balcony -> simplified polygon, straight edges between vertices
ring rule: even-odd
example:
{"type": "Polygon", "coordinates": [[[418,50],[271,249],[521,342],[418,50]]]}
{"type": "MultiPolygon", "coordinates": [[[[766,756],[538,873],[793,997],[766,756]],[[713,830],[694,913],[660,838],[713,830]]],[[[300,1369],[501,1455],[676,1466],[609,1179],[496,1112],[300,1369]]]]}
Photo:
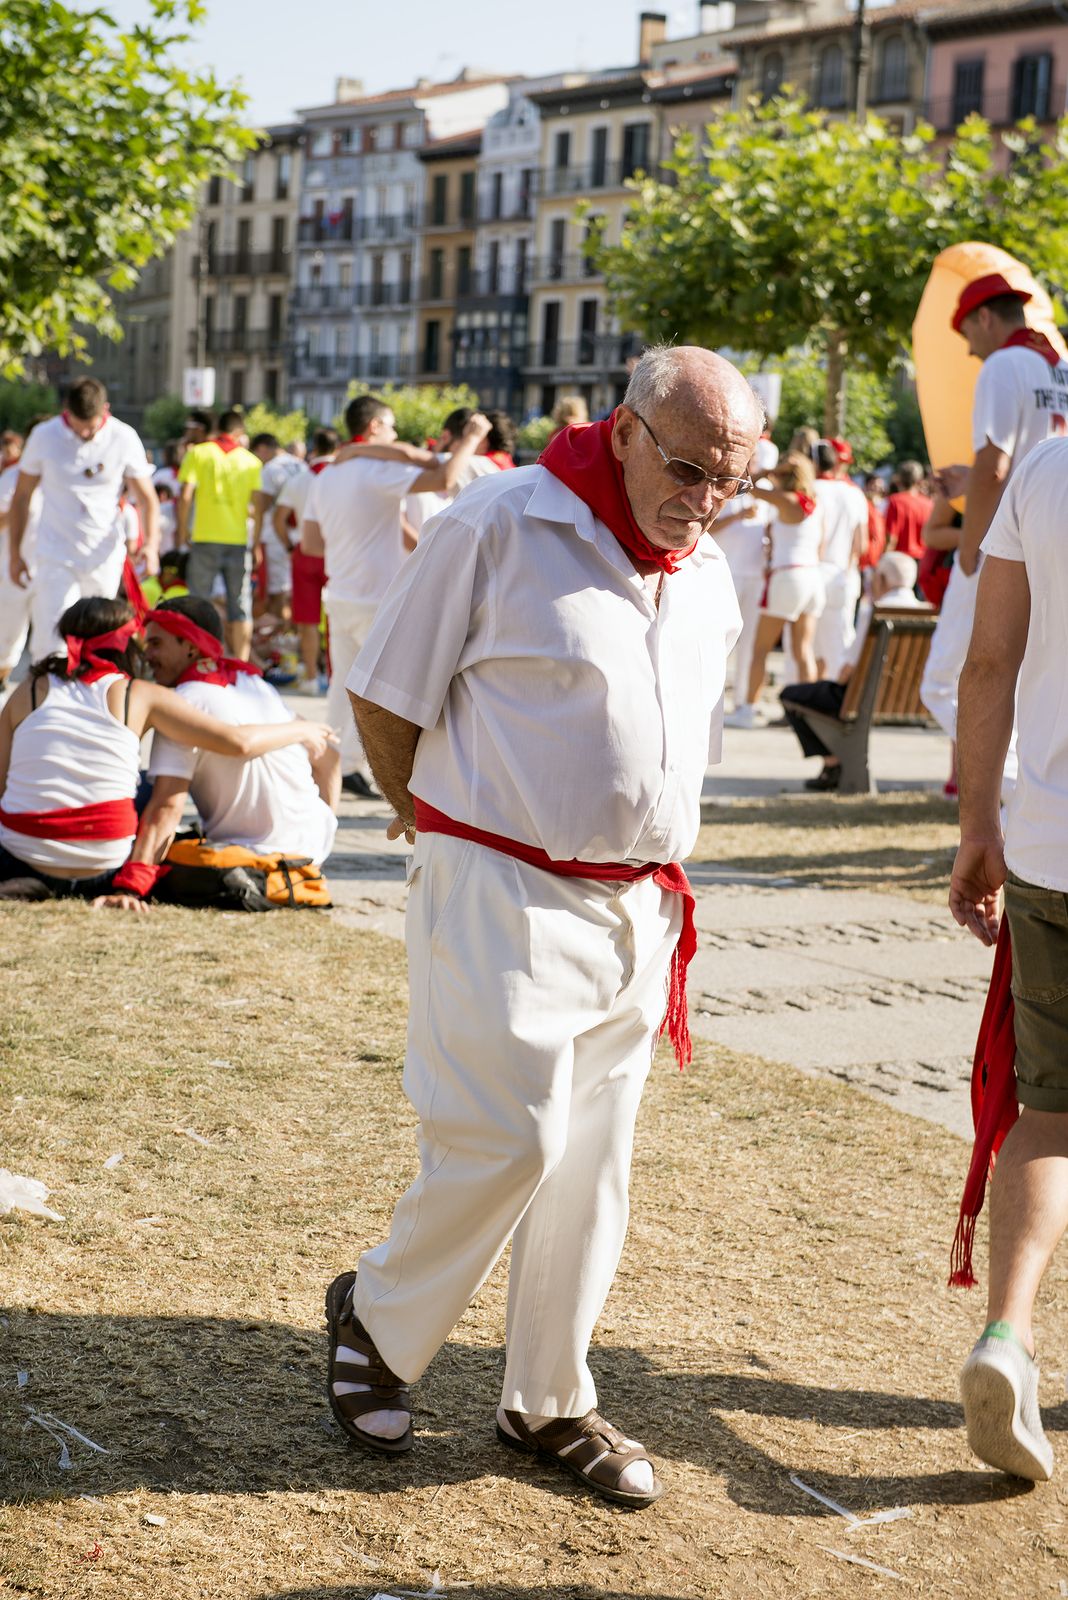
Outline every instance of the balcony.
{"type": "Polygon", "coordinates": [[[533,216],[534,202],[534,192],[532,188],[513,197],[503,197],[500,205],[495,207],[492,195],[483,195],[479,202],[478,215],[479,223],[509,222],[529,219],[533,216]]]}
{"type": "Polygon", "coordinates": [[[205,347],[208,355],[249,355],[280,356],[284,354],[286,346],[286,334],[284,328],[261,328],[237,329],[209,328],[205,335],[205,347]]]}
{"type": "Polygon", "coordinates": [[[211,254],[194,255],[191,265],[191,273],[194,278],[201,276],[218,278],[229,277],[243,277],[258,278],[268,276],[290,276],[293,258],[288,251],[280,252],[276,251],[258,252],[249,251],[223,252],[216,251],[211,254]]]}
{"type": "Polygon", "coordinates": [[[533,259],[531,271],[531,282],[538,284],[556,283],[577,284],[600,278],[600,274],[591,261],[584,256],[551,254],[533,259]]]}
{"type": "Polygon", "coordinates": [[[396,354],[378,355],[311,355],[305,351],[294,354],[290,367],[290,376],[296,381],[333,380],[347,381],[403,379],[412,376],[416,368],[413,358],[396,354]]]}
{"type": "MultiPolygon", "coordinates": [[[[476,207],[466,208],[449,207],[442,209],[431,207],[423,209],[421,224],[424,232],[469,230],[474,228],[478,220],[476,207]]],[[[413,220],[413,226],[418,225],[413,220]]]]}
{"type": "Polygon", "coordinates": [[[409,239],[419,225],[419,217],[417,211],[411,210],[397,214],[360,218],[356,227],[357,236],[360,241],[373,243],[378,242],[387,243],[392,240],[404,240],[409,239]]]}
{"type": "Polygon", "coordinates": [[[971,113],[979,114],[995,126],[1005,127],[1031,115],[1040,123],[1052,122],[1064,113],[1066,102],[1066,87],[1062,82],[1034,94],[1018,94],[1010,87],[982,91],[978,94],[956,95],[929,100],[924,107],[924,115],[940,133],[954,131],[971,113]]]}
{"type": "Polygon", "coordinates": [[[293,291],[291,303],[294,310],[302,312],[347,312],[352,310],[357,302],[357,287],[353,285],[301,285],[293,291]]]}
{"type": "Polygon", "coordinates": [[[412,286],[410,282],[374,282],[358,286],[356,293],[356,304],[362,309],[368,310],[383,309],[400,306],[409,306],[412,302],[412,286]]]}
{"type": "Polygon", "coordinates": [[[583,334],[577,341],[543,340],[527,348],[525,370],[528,374],[540,372],[614,372],[625,367],[627,360],[640,355],[645,342],[636,334],[583,334]]]}
{"type": "Polygon", "coordinates": [[[660,176],[656,164],[646,157],[641,160],[610,161],[606,160],[574,164],[563,167],[541,168],[538,175],[538,198],[560,197],[621,188],[640,171],[652,176],[660,176]]]}
{"type": "Polygon", "coordinates": [[[484,300],[501,301],[524,297],[529,293],[530,275],[529,270],[518,271],[513,268],[501,268],[495,274],[488,269],[472,272],[466,290],[456,296],[457,303],[484,300]]]}
{"type": "Polygon", "coordinates": [[[350,213],[341,213],[340,215],[300,218],[298,222],[298,242],[302,244],[314,244],[323,245],[351,243],[355,235],[355,220],[350,213]]]}

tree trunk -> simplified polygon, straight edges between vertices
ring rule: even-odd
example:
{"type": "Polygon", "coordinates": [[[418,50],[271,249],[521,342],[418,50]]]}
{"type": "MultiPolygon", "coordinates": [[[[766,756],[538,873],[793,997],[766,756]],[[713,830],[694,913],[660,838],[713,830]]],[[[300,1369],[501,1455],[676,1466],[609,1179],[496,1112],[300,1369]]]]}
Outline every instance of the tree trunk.
{"type": "Polygon", "coordinates": [[[846,343],[838,332],[827,334],[827,348],[826,387],[823,424],[825,437],[844,437],[846,425],[846,380],[845,367],[846,343]]]}

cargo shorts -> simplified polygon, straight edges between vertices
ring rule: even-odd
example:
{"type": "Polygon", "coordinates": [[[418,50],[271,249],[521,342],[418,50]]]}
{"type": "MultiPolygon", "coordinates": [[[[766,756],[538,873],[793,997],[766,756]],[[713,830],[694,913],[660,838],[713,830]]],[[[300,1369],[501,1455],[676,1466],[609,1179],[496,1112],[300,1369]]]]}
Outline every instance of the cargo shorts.
{"type": "Polygon", "coordinates": [[[1012,989],[1015,1013],[1017,1098],[1022,1105],[1043,1112],[1068,1112],[1068,893],[1027,883],[1009,872],[1005,885],[1005,906],[1012,942],[1012,989]]]}

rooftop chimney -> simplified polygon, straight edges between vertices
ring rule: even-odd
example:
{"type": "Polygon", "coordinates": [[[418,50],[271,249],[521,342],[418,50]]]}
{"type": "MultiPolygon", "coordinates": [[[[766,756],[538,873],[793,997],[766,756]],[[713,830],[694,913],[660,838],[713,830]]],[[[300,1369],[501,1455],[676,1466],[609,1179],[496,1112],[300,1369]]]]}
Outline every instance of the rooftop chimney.
{"type": "Polygon", "coordinates": [[[335,97],[337,102],[349,101],[360,98],[364,93],[364,85],[361,79],[345,76],[339,76],[336,80],[335,97]]]}
{"type": "Polygon", "coordinates": [[[660,12],[644,11],[640,14],[640,23],[638,64],[643,67],[651,64],[653,47],[666,39],[667,15],[660,12]]]}

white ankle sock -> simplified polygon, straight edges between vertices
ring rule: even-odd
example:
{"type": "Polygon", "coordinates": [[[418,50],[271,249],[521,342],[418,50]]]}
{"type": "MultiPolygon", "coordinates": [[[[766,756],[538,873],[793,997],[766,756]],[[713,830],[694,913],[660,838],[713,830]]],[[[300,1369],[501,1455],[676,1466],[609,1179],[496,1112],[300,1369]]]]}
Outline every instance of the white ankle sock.
{"type": "MultiPolygon", "coordinates": [[[[410,1420],[409,1413],[391,1409],[369,1412],[355,1420],[355,1426],[377,1437],[388,1439],[400,1438],[407,1430],[410,1420]]],[[[366,1356],[348,1346],[338,1345],[334,1356],[338,1361],[365,1366],[369,1364],[366,1356]]],[[[333,1383],[333,1391],[337,1396],[368,1391],[371,1386],[348,1381],[341,1381],[333,1383]]]]}
{"type": "MultiPolygon", "coordinates": [[[[653,1467],[649,1461],[638,1461],[632,1463],[622,1470],[617,1487],[624,1492],[639,1494],[647,1494],[652,1492],[654,1477],[653,1467]]],[[[559,1419],[524,1412],[520,1413],[527,1428],[536,1431],[539,1427],[559,1419]]],[[[497,1419],[502,1429],[512,1437],[518,1437],[508,1421],[504,1406],[497,1409],[497,1419]]],[[[638,1442],[627,1439],[627,1445],[634,1445],[638,1442]]]]}

